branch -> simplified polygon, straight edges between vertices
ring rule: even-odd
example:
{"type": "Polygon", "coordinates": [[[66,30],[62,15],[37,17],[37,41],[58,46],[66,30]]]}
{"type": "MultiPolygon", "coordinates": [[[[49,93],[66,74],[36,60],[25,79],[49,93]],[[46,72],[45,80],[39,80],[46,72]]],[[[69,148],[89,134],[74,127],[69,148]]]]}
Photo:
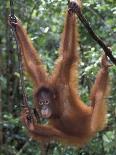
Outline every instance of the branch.
{"type": "Polygon", "coordinates": [[[82,14],[80,7],[79,8],[78,4],[73,5],[75,4],[73,2],[69,4],[69,11],[75,12],[78,17],[89,33],[92,37],[101,47],[104,51],[105,53],[116,66],[116,59],[112,54],[112,53],[111,49],[107,47],[105,43],[103,42],[101,38],[97,36],[91,27],[91,26],[87,20],[82,14]]]}
{"type": "Polygon", "coordinates": [[[25,149],[32,140],[32,138],[29,138],[28,140],[19,151],[19,152],[15,154],[17,155],[21,155],[25,149]]]}

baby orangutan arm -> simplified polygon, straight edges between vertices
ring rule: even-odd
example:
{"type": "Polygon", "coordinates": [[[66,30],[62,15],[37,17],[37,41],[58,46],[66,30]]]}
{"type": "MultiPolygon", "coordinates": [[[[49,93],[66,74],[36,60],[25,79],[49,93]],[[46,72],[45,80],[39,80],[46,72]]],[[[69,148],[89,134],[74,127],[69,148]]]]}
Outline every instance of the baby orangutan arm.
{"type": "Polygon", "coordinates": [[[48,126],[44,126],[36,123],[36,119],[33,115],[31,118],[32,119],[28,119],[30,115],[29,109],[28,108],[24,108],[21,114],[21,119],[23,123],[26,127],[31,135],[34,137],[36,137],[36,139],[40,139],[42,138],[46,139],[47,137],[47,139],[55,137],[60,138],[66,137],[66,135],[62,132],[58,130],[53,127],[48,126]]]}
{"type": "Polygon", "coordinates": [[[108,80],[109,79],[108,74],[108,67],[110,67],[109,63],[108,65],[108,60],[106,55],[103,55],[101,63],[101,68],[97,75],[95,83],[92,88],[90,98],[92,103],[93,111],[91,123],[91,128],[93,132],[99,130],[103,129],[105,124],[107,110],[107,106],[105,102],[106,102],[106,98],[108,94],[109,89],[108,80]]]}
{"type": "Polygon", "coordinates": [[[38,84],[43,80],[44,82],[46,75],[45,77],[46,73],[43,67],[40,59],[38,55],[37,56],[37,52],[33,46],[31,39],[29,38],[26,31],[22,25],[21,21],[17,18],[16,17],[16,22],[12,21],[12,18],[9,17],[9,21],[8,21],[10,26],[14,28],[15,28],[15,32],[17,37],[17,40],[21,51],[22,59],[23,57],[24,66],[25,66],[27,71],[30,75],[36,86],[38,84]]]}

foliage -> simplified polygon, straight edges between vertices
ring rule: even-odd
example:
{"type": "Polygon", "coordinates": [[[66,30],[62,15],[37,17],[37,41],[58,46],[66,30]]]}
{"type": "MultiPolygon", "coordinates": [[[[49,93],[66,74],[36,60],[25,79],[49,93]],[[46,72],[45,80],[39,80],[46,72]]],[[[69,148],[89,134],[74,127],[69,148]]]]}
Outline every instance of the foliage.
{"type": "MultiPolygon", "coordinates": [[[[7,24],[7,18],[10,11],[9,1],[1,0],[0,11],[0,23],[1,27],[0,32],[0,128],[0,143],[2,144],[0,150],[0,155],[30,155],[32,154],[37,155],[41,153],[42,146],[28,138],[27,132],[20,122],[19,117],[20,112],[21,108],[22,97],[20,91],[19,80],[20,76],[19,75],[16,46],[11,33],[7,24]]],[[[15,14],[19,17],[27,29],[29,34],[33,41],[49,71],[50,72],[53,68],[54,64],[54,60],[57,58],[59,45],[60,37],[63,27],[64,16],[67,5],[67,0],[63,1],[59,0],[31,0],[27,1],[21,0],[15,0],[14,3],[15,10],[15,14]]],[[[84,147],[81,149],[71,146],[65,146],[59,143],[54,141],[50,143],[50,149],[48,150],[48,154],[61,155],[59,154],[68,155],[111,155],[116,155],[115,140],[115,116],[116,86],[115,88],[116,83],[115,76],[116,72],[116,68],[114,65],[110,71],[110,77],[112,78],[111,85],[112,85],[110,98],[109,96],[108,100],[109,104],[108,115],[108,125],[105,130],[97,134],[95,138],[84,147]]],[[[103,39],[105,39],[106,44],[111,47],[114,55],[116,55],[116,42],[115,44],[116,36],[116,4],[115,0],[101,0],[103,1],[95,0],[83,0],[83,11],[84,15],[90,22],[96,33],[103,39]]],[[[91,86],[94,80],[99,67],[100,57],[103,53],[99,46],[95,43],[84,28],[80,22],[80,38],[81,50],[80,57],[81,55],[80,72],[79,82],[80,84],[80,94],[85,102],[88,103],[88,95],[90,91],[91,86]]],[[[31,106],[32,100],[32,85],[27,79],[27,77],[25,77],[26,90],[29,97],[29,103],[31,106]]]]}

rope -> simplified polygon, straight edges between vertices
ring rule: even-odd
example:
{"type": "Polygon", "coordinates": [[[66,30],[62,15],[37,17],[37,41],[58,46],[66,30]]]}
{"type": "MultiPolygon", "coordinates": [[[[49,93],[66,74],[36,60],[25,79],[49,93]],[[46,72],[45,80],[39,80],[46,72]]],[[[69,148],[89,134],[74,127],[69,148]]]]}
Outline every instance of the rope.
{"type": "MultiPolygon", "coordinates": [[[[19,47],[17,38],[16,33],[16,27],[15,26],[11,28],[12,30],[13,35],[15,39],[17,52],[18,52],[18,60],[19,66],[20,80],[20,84],[22,92],[23,98],[22,106],[24,107],[28,107],[29,109],[27,95],[25,89],[24,77],[23,72],[22,56],[21,52],[22,53],[20,48],[19,47]]],[[[9,16],[10,20],[16,23],[17,22],[16,18],[14,14],[14,5],[13,0],[10,0],[10,15],[9,16]]]]}
{"type": "Polygon", "coordinates": [[[11,17],[14,17],[14,6],[13,8],[14,5],[13,0],[10,0],[10,13],[11,17]]]}
{"type": "Polygon", "coordinates": [[[95,32],[93,30],[91,26],[87,20],[83,15],[79,6],[77,5],[74,6],[73,3],[74,2],[70,3],[69,4],[69,12],[71,9],[74,13],[75,12],[79,19],[82,23],[91,36],[100,46],[104,51],[105,53],[109,58],[112,62],[113,63],[116,65],[116,59],[112,54],[112,52],[110,48],[106,46],[106,45],[101,38],[97,36],[95,32]]]}

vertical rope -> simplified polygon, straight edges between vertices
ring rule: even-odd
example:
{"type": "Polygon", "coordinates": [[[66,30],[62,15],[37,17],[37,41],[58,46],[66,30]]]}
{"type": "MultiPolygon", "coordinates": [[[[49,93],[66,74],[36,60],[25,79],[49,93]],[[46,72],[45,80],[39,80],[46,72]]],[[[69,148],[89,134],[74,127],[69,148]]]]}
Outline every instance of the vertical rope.
{"type": "MultiPolygon", "coordinates": [[[[19,66],[20,80],[20,84],[22,92],[23,97],[23,101],[22,106],[24,107],[28,107],[29,109],[28,102],[28,101],[25,89],[24,77],[23,72],[23,67],[22,60],[21,49],[19,47],[17,38],[16,33],[16,27],[14,27],[16,26],[12,27],[13,36],[14,36],[16,44],[16,48],[18,53],[18,60],[19,66]]],[[[14,14],[14,5],[13,0],[10,0],[10,17],[9,15],[10,20],[16,23],[17,22],[16,18],[14,14]]]]}

